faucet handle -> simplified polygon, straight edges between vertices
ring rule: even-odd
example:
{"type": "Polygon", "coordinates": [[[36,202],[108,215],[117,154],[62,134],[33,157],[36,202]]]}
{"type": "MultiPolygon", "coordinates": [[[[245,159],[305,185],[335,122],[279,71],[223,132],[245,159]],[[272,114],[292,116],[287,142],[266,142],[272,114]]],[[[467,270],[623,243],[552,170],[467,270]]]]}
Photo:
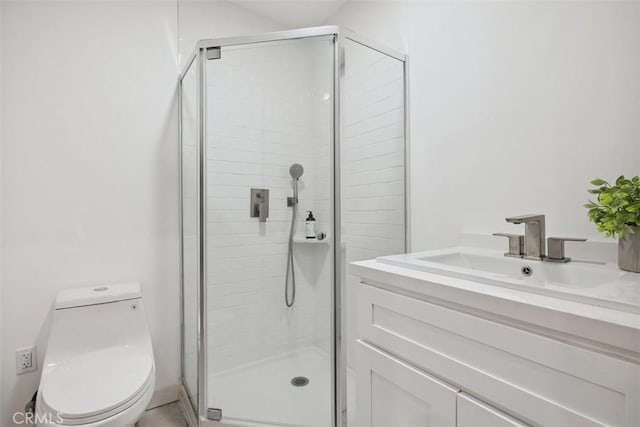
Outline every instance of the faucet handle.
{"type": "Polygon", "coordinates": [[[548,243],[548,255],[546,261],[562,263],[566,263],[572,260],[568,257],[565,257],[564,248],[565,247],[564,243],[568,241],[575,242],[583,242],[588,240],[585,238],[559,237],[550,237],[547,239],[548,243]]]}
{"type": "Polygon", "coordinates": [[[524,253],[524,235],[505,233],[493,233],[493,236],[503,237],[507,237],[509,242],[509,251],[505,255],[505,256],[521,258],[524,253]]]}

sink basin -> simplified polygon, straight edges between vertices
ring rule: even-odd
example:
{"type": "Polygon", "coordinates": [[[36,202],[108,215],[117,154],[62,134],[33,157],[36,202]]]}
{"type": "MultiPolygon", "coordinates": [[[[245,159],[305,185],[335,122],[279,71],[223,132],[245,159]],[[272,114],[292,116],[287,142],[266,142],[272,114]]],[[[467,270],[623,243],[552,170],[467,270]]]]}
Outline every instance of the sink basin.
{"type": "Polygon", "coordinates": [[[409,268],[435,274],[546,295],[640,314],[640,274],[621,271],[613,264],[574,261],[564,264],[527,260],[517,258],[505,257],[502,252],[476,248],[457,247],[448,249],[391,256],[379,257],[378,262],[409,268]]]}

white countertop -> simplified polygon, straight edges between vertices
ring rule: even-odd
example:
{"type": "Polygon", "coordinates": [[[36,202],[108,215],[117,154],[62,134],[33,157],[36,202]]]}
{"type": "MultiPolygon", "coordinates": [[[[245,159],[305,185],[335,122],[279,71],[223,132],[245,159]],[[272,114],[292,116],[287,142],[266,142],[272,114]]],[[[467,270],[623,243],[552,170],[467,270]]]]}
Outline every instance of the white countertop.
{"type": "Polygon", "coordinates": [[[522,323],[557,339],[572,341],[578,338],[583,346],[596,345],[605,347],[605,351],[637,360],[640,353],[640,314],[633,313],[529,292],[440,275],[403,267],[381,263],[375,260],[350,263],[350,273],[361,277],[363,282],[419,298],[477,313],[489,318],[494,317],[499,321],[506,318],[510,322],[522,323]]]}

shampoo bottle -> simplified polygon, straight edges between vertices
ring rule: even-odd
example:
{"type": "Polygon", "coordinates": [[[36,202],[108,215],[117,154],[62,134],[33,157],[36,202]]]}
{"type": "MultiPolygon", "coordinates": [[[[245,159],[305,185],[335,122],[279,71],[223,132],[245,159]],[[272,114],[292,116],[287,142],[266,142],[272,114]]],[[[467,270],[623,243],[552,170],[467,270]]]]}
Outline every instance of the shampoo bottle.
{"type": "Polygon", "coordinates": [[[316,238],[316,234],[315,227],[316,220],[313,216],[313,215],[312,211],[307,211],[308,215],[305,221],[305,234],[307,239],[314,239],[316,238]]]}

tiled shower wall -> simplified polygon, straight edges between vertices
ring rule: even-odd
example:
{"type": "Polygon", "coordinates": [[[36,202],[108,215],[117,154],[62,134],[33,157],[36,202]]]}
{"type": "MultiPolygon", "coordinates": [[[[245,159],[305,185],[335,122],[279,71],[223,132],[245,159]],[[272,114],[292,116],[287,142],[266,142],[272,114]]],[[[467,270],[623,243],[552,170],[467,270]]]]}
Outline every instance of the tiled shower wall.
{"type": "Polygon", "coordinates": [[[328,115],[330,111],[329,87],[324,87],[317,75],[331,72],[330,63],[322,60],[323,53],[329,58],[330,40],[319,39],[237,48],[222,49],[222,59],[207,62],[208,99],[207,124],[207,210],[207,262],[208,370],[210,374],[324,341],[330,329],[328,314],[325,322],[319,322],[328,304],[319,302],[315,294],[324,295],[323,289],[330,286],[330,275],[324,272],[331,252],[329,244],[295,244],[297,290],[295,305],[292,309],[285,307],[284,292],[288,237],[292,211],[286,204],[286,198],[293,193],[288,167],[293,163],[303,164],[304,174],[300,180],[300,197],[296,235],[303,235],[306,210],[314,210],[318,231],[329,231],[329,143],[328,115]],[[249,216],[250,188],[265,188],[270,190],[269,218],[264,224],[249,216]]]}
{"type": "Polygon", "coordinates": [[[346,278],[346,317],[347,363],[350,368],[354,366],[357,306],[356,302],[357,276],[349,274],[348,263],[391,254],[403,253],[405,249],[405,190],[404,87],[403,65],[400,61],[350,41],[346,47],[344,106],[344,134],[342,152],[342,239],[345,246],[347,267],[346,278]]]}

